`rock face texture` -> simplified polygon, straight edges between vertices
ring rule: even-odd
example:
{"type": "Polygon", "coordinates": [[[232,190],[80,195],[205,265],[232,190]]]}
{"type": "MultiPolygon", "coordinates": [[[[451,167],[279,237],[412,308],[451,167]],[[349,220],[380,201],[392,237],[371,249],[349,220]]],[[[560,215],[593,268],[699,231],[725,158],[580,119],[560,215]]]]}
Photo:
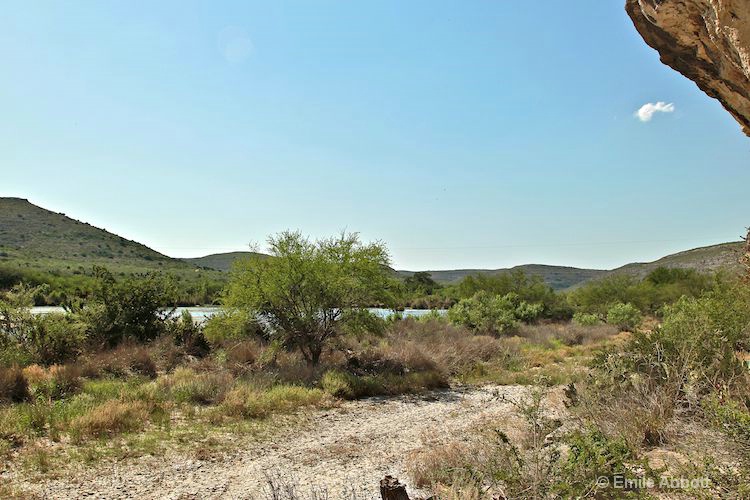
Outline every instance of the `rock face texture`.
{"type": "Polygon", "coordinates": [[[647,44],[659,52],[661,61],[695,82],[701,90],[720,101],[725,108],[740,124],[745,134],[750,136],[750,0],[626,0],[626,10],[636,28],[647,44]]]}

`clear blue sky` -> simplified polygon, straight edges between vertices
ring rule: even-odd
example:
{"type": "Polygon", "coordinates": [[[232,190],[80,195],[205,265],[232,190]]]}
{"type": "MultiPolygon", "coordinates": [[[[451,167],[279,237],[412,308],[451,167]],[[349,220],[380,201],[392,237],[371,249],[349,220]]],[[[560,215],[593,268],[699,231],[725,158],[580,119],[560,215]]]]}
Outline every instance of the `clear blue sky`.
{"type": "Polygon", "coordinates": [[[294,2],[56,2],[4,2],[0,31],[0,196],[18,196],[144,243],[174,257],[246,249],[249,242],[263,242],[268,234],[289,228],[320,237],[345,229],[388,243],[396,267],[411,269],[471,267],[496,268],[531,262],[607,268],[636,260],[649,260],[690,247],[737,239],[750,223],[750,142],[729,115],[690,81],[658,62],[658,55],[641,41],[623,10],[623,1],[472,2],[436,1],[302,1],[294,2]],[[644,123],[633,115],[643,104],[674,103],[673,113],[656,113],[644,123]]]}

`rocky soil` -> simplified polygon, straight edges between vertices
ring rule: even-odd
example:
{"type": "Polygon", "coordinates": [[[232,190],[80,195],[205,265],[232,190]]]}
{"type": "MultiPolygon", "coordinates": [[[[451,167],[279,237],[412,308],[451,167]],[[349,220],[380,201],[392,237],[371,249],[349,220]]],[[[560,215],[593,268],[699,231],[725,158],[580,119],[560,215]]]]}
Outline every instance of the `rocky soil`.
{"type": "MultiPolygon", "coordinates": [[[[513,406],[502,399],[501,395],[518,400],[529,390],[521,385],[440,391],[421,396],[407,396],[392,398],[377,398],[345,403],[334,409],[313,412],[298,423],[279,430],[270,440],[243,443],[237,453],[220,460],[200,460],[178,456],[140,458],[130,463],[108,463],[63,477],[19,486],[45,498],[131,498],[146,499],[289,498],[288,494],[277,491],[294,487],[301,498],[379,498],[378,481],[387,474],[401,478],[408,483],[406,464],[410,452],[428,444],[460,439],[469,429],[488,418],[506,422],[510,436],[522,427],[513,406]]],[[[411,489],[410,493],[423,493],[411,489]]]]}

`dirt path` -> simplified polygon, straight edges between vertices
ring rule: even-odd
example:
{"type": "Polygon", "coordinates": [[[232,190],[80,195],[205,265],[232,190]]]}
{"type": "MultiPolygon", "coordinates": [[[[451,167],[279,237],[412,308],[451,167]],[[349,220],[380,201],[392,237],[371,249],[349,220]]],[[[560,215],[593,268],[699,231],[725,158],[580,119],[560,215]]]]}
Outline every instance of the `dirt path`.
{"type": "Polygon", "coordinates": [[[140,459],[134,464],[101,466],[70,478],[51,480],[40,484],[23,486],[50,498],[136,498],[140,499],[271,498],[268,477],[274,477],[277,484],[296,484],[301,497],[308,498],[313,491],[326,492],[325,498],[378,498],[378,481],[387,473],[406,480],[405,459],[410,452],[426,443],[458,439],[473,425],[486,418],[502,418],[509,427],[518,425],[512,406],[496,396],[502,394],[514,399],[522,396],[527,389],[520,386],[503,386],[465,390],[455,389],[416,396],[371,399],[345,403],[334,409],[312,413],[307,423],[280,430],[274,439],[251,444],[233,457],[217,462],[196,460],[178,456],[140,459]]]}

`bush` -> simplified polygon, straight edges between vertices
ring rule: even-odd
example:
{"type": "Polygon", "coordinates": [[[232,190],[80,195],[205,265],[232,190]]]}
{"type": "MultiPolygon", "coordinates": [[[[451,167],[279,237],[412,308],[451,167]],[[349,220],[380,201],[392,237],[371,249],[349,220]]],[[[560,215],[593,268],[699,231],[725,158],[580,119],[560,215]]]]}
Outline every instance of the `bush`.
{"type": "Polygon", "coordinates": [[[592,326],[597,325],[601,323],[601,321],[597,315],[583,312],[576,312],[573,316],[573,322],[578,325],[583,326],[592,326]]]}
{"type": "Polygon", "coordinates": [[[636,476],[633,472],[633,455],[626,443],[622,440],[608,438],[597,429],[586,429],[582,431],[575,431],[564,440],[570,449],[567,459],[563,461],[560,470],[560,475],[553,490],[564,498],[580,498],[594,491],[603,498],[620,498],[620,493],[617,489],[603,490],[597,486],[597,480],[603,477],[609,480],[607,484],[615,484],[613,479],[617,476],[631,480],[635,484],[636,476]]]}
{"type": "Polygon", "coordinates": [[[174,304],[174,287],[170,282],[157,273],[153,273],[140,277],[134,277],[118,282],[110,272],[100,267],[95,267],[96,286],[84,307],[74,307],[76,317],[86,324],[89,338],[102,346],[114,347],[125,340],[143,342],[155,339],[166,330],[167,321],[174,309],[163,309],[174,304]]]}
{"type": "Polygon", "coordinates": [[[317,366],[323,352],[344,331],[348,322],[361,319],[362,315],[355,312],[373,304],[390,301],[391,279],[388,274],[389,255],[381,243],[362,244],[357,235],[343,233],[339,236],[313,242],[296,232],[285,232],[269,239],[271,258],[246,259],[235,264],[225,299],[228,305],[251,312],[268,323],[275,339],[286,348],[297,350],[311,367],[317,366]]]}
{"type": "Polygon", "coordinates": [[[607,313],[607,323],[611,325],[616,326],[622,330],[627,331],[634,331],[640,324],[642,320],[641,314],[638,308],[629,303],[627,304],[619,303],[610,308],[607,313]]]}
{"type": "Polygon", "coordinates": [[[44,314],[34,318],[29,335],[27,348],[30,352],[32,358],[38,363],[48,365],[67,362],[75,359],[81,353],[86,340],[85,325],[65,314],[44,314]]]}
{"type": "Polygon", "coordinates": [[[475,330],[481,333],[496,335],[501,334],[509,334],[515,332],[520,322],[532,322],[540,316],[543,310],[543,304],[533,304],[520,300],[518,295],[510,293],[503,296],[491,295],[486,292],[482,291],[468,299],[462,300],[448,311],[448,319],[455,324],[459,324],[475,330]]]}
{"type": "Polygon", "coordinates": [[[24,375],[22,370],[18,367],[14,367],[8,368],[0,366],[0,402],[10,402],[17,403],[27,400],[30,396],[28,384],[27,380],[24,375]]]}
{"type": "Polygon", "coordinates": [[[201,357],[207,354],[210,348],[204,335],[202,326],[195,323],[192,316],[188,310],[183,310],[179,319],[171,322],[170,328],[176,345],[180,346],[184,349],[185,353],[194,356],[201,357]]]}

